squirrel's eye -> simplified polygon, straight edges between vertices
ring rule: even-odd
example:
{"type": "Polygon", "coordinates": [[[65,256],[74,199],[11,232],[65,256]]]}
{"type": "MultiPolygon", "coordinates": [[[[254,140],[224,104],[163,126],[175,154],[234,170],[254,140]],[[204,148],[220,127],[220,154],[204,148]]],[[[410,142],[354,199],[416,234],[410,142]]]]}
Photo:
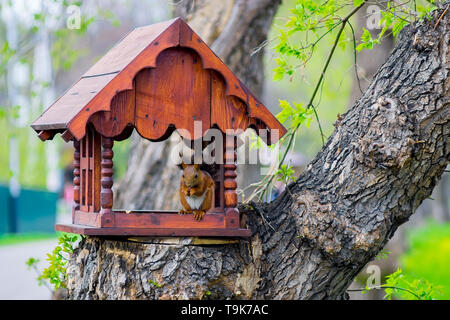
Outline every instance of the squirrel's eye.
{"type": "Polygon", "coordinates": [[[195,178],[198,178],[198,174],[197,175],[196,173],[195,178]]]}
{"type": "Polygon", "coordinates": [[[184,179],[184,174],[182,176],[184,179]]]}

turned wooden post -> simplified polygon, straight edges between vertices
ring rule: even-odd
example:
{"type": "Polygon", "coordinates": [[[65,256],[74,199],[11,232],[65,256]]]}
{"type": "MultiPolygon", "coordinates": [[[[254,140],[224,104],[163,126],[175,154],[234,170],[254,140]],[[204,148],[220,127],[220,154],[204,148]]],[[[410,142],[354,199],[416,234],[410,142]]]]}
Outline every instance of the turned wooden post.
{"type": "Polygon", "coordinates": [[[79,209],[80,201],[80,142],[76,140],[74,142],[74,159],[73,166],[74,164],[73,177],[73,193],[74,207],[73,205],[74,210],[78,210],[79,209]]]}
{"type": "Polygon", "coordinates": [[[105,219],[102,219],[102,225],[108,225],[113,222],[110,217],[112,212],[113,202],[113,194],[112,190],[113,182],[113,156],[114,154],[112,149],[113,147],[113,139],[106,137],[102,137],[102,150],[101,157],[102,155],[101,164],[101,192],[100,194],[101,212],[105,219]]]}
{"type": "Polygon", "coordinates": [[[237,169],[236,162],[237,158],[236,147],[237,146],[236,141],[237,136],[226,134],[225,133],[224,140],[225,145],[224,152],[224,204],[226,216],[225,220],[225,224],[227,228],[239,228],[239,212],[236,207],[237,205],[237,195],[236,191],[237,187],[236,176],[237,178],[236,167],[237,169]]]}

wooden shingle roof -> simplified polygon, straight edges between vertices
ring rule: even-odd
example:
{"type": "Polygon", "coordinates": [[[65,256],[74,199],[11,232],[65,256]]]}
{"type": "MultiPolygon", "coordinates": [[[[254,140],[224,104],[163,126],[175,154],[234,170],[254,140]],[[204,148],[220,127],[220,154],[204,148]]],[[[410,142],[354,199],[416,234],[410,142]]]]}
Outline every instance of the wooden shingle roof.
{"type": "MultiPolygon", "coordinates": [[[[85,136],[87,122],[92,121],[94,113],[111,112],[112,100],[123,92],[135,90],[135,79],[138,73],[145,69],[156,68],[162,52],[169,49],[186,50],[191,50],[201,58],[201,67],[206,70],[213,70],[220,75],[225,84],[224,94],[228,97],[233,97],[245,105],[245,110],[237,108],[247,120],[241,121],[239,125],[244,130],[249,126],[257,124],[270,130],[278,129],[280,138],[287,131],[270,112],[246,87],[182,19],[178,18],[167,21],[134,29],[111,49],[37,119],[30,126],[39,133],[42,140],[50,139],[56,132],[63,132],[66,136],[78,140],[85,136]]],[[[221,119],[212,119],[213,114],[218,114],[211,111],[208,126],[216,124],[223,130],[225,125],[221,119]]],[[[127,120],[129,124],[135,126],[140,132],[145,130],[136,127],[138,109],[132,109],[136,114],[127,120]]],[[[181,124],[177,123],[178,119],[165,119],[161,126],[173,125],[178,128],[181,124]]],[[[181,104],[175,113],[188,113],[190,109],[183,109],[181,104]]],[[[233,103],[223,103],[214,108],[227,108],[233,103]]],[[[157,140],[157,133],[149,133],[148,138],[157,140]]],[[[190,93],[185,89],[186,99],[190,93]]],[[[229,112],[225,111],[220,113],[226,116],[229,112]]],[[[157,108],[165,108],[163,104],[157,108]]],[[[171,55],[166,55],[169,60],[171,55]]]]}

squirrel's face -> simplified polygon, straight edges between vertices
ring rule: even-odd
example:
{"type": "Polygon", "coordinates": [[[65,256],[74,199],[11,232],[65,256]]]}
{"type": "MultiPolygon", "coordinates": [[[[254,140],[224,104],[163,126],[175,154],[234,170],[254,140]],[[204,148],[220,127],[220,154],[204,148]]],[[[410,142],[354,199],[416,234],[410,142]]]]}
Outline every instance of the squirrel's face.
{"type": "Polygon", "coordinates": [[[194,194],[196,190],[192,190],[196,188],[201,182],[201,171],[199,168],[198,164],[190,165],[182,164],[183,170],[182,178],[186,187],[185,190],[185,194],[188,196],[194,195],[194,194]]]}

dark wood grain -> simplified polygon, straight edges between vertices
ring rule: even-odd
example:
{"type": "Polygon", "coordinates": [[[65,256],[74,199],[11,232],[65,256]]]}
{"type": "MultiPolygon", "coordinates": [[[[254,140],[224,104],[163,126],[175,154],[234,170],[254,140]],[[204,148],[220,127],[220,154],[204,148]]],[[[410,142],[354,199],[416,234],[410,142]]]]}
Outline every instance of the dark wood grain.
{"type": "Polygon", "coordinates": [[[54,130],[43,130],[38,133],[38,136],[41,141],[52,140],[54,136],[57,132],[54,130]]]}
{"type": "Polygon", "coordinates": [[[66,129],[68,130],[63,131],[62,135],[61,133],[61,138],[66,142],[68,142],[74,140],[74,137],[70,131],[70,130],[66,129]]]}
{"type": "Polygon", "coordinates": [[[197,139],[202,137],[204,132],[210,128],[210,71],[203,69],[200,57],[193,51],[180,48],[166,49],[159,55],[156,68],[142,70],[136,77],[136,127],[140,135],[151,140],[157,140],[161,137],[164,137],[166,132],[171,125],[179,129],[185,129],[190,133],[187,137],[182,130],[181,135],[188,139],[197,139]],[[202,129],[195,137],[194,126],[194,121],[201,121],[202,129]]]}

